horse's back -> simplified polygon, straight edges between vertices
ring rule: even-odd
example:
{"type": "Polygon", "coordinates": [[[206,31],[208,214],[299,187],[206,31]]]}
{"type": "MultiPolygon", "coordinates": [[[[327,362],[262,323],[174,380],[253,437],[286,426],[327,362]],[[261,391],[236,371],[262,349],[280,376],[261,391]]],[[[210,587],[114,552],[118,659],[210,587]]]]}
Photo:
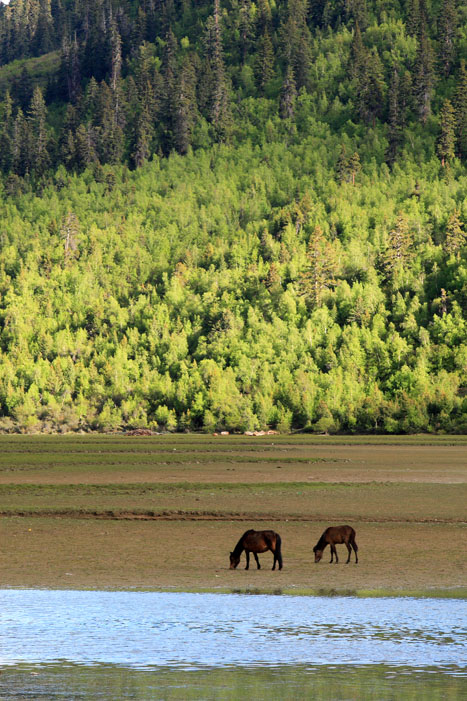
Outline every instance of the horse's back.
{"type": "Polygon", "coordinates": [[[266,530],[260,531],[250,530],[245,533],[244,538],[244,544],[245,548],[253,550],[258,549],[257,551],[260,552],[259,548],[266,550],[270,549],[274,551],[278,535],[272,530],[266,530]]]}
{"type": "Polygon", "coordinates": [[[325,534],[326,541],[335,544],[341,544],[347,542],[352,542],[355,538],[355,530],[351,526],[347,525],[340,526],[332,526],[326,529],[325,534]]]}

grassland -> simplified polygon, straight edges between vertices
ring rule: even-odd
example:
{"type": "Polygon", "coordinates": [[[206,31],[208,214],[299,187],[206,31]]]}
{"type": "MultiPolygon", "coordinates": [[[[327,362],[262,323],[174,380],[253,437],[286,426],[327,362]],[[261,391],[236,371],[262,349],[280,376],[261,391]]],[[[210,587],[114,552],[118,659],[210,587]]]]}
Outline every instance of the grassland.
{"type": "Polygon", "coordinates": [[[144,437],[142,436],[0,436],[1,586],[154,589],[308,593],[415,594],[467,596],[467,458],[467,436],[393,437],[266,436],[262,437],[181,435],[144,437]],[[228,554],[243,531],[249,528],[273,528],[282,534],[285,566],[281,572],[271,572],[272,556],[261,555],[262,570],[228,570],[228,554]],[[312,562],[312,547],[327,524],[350,522],[357,531],[360,563],[346,565],[343,550],[340,565],[328,565],[328,553],[318,566],[312,562]]]}

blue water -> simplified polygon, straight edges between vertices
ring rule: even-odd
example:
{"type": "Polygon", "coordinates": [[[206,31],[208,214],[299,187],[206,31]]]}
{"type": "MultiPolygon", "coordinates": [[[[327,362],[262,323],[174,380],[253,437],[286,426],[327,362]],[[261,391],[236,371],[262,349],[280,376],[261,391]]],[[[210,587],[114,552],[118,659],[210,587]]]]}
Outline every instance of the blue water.
{"type": "Polygon", "coordinates": [[[347,597],[312,597],[131,592],[0,590],[0,622],[1,630],[0,663],[3,667],[22,664],[43,664],[64,661],[81,665],[113,664],[132,669],[149,670],[165,668],[190,670],[241,666],[249,668],[284,665],[383,665],[447,669],[453,674],[467,676],[467,602],[460,600],[401,598],[366,599],[347,597]]]}

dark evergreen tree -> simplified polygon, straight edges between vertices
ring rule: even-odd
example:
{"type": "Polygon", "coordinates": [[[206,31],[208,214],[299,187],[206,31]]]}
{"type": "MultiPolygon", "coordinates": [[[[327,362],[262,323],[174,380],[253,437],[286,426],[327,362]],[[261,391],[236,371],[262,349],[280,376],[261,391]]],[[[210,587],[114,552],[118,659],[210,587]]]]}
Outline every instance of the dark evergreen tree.
{"type": "Polygon", "coordinates": [[[36,86],[33,93],[27,119],[29,138],[28,148],[29,160],[31,171],[38,175],[43,175],[50,164],[49,145],[49,139],[46,125],[47,111],[41,88],[36,86]]]}
{"type": "Polygon", "coordinates": [[[251,5],[249,0],[241,0],[239,11],[238,27],[239,31],[241,52],[242,63],[245,63],[249,51],[252,44],[254,30],[251,11],[251,5]]]}
{"type": "Polygon", "coordinates": [[[12,169],[16,175],[23,176],[28,172],[29,164],[28,144],[30,140],[26,121],[22,109],[18,108],[16,116],[14,121],[12,141],[12,151],[11,155],[12,169]]]}
{"type": "Polygon", "coordinates": [[[95,163],[98,163],[97,146],[97,133],[94,127],[90,124],[80,124],[78,127],[74,136],[75,160],[76,166],[79,170],[83,170],[95,163]]]}
{"type": "Polygon", "coordinates": [[[290,64],[286,67],[286,73],[282,87],[279,106],[279,112],[282,119],[286,119],[293,120],[295,115],[295,102],[297,93],[293,70],[290,64]]]}
{"type": "Polygon", "coordinates": [[[440,122],[441,132],[438,141],[437,150],[443,167],[455,157],[455,142],[456,122],[454,109],[450,101],[446,99],[443,104],[440,115],[440,122]]]}
{"type": "Polygon", "coordinates": [[[264,93],[264,90],[268,82],[270,81],[274,74],[274,53],[272,41],[267,27],[258,44],[258,48],[256,56],[256,74],[257,84],[261,92],[264,93]]]}
{"type": "Polygon", "coordinates": [[[192,61],[187,57],[182,65],[177,82],[176,111],[174,121],[174,144],[177,151],[182,154],[186,153],[192,141],[192,135],[196,120],[197,115],[196,92],[196,78],[195,69],[192,61]]]}
{"type": "Polygon", "coordinates": [[[209,118],[214,128],[217,138],[222,141],[227,139],[231,128],[231,112],[228,83],[225,70],[223,55],[223,48],[221,32],[220,1],[214,0],[214,14],[208,21],[207,27],[206,44],[207,61],[209,65],[211,77],[211,83],[209,87],[209,118]]]}
{"type": "Polygon", "coordinates": [[[384,73],[382,64],[377,50],[374,46],[367,57],[365,64],[360,69],[356,84],[356,102],[359,112],[361,118],[367,122],[372,122],[374,127],[376,118],[382,117],[385,100],[385,90],[384,73]]]}
{"type": "Polygon", "coordinates": [[[51,10],[51,0],[39,0],[39,5],[37,21],[32,48],[34,54],[38,56],[53,50],[55,42],[54,31],[54,25],[51,10]]]}
{"type": "Polygon", "coordinates": [[[394,163],[398,151],[403,139],[403,129],[405,125],[405,121],[400,99],[401,89],[400,82],[400,77],[398,69],[394,67],[391,80],[389,92],[388,138],[387,160],[390,164],[394,163]]]}
{"type": "Polygon", "coordinates": [[[433,54],[430,41],[427,35],[426,27],[422,27],[419,38],[419,43],[414,70],[414,96],[418,113],[423,124],[425,124],[431,112],[431,104],[434,82],[433,54]]]}
{"type": "Polygon", "coordinates": [[[443,0],[438,22],[438,26],[440,51],[440,59],[443,69],[444,75],[448,76],[451,72],[455,57],[455,45],[457,25],[457,12],[455,0],[443,0]]]}
{"type": "Polygon", "coordinates": [[[293,68],[297,89],[299,90],[303,87],[309,87],[309,74],[311,63],[311,36],[307,23],[308,7],[307,0],[288,0],[287,9],[287,18],[282,30],[282,43],[284,56],[287,64],[290,64],[293,68]]]}
{"type": "Polygon", "coordinates": [[[454,108],[456,124],[457,152],[462,159],[467,159],[467,72],[465,62],[462,60],[454,101],[454,108]]]}

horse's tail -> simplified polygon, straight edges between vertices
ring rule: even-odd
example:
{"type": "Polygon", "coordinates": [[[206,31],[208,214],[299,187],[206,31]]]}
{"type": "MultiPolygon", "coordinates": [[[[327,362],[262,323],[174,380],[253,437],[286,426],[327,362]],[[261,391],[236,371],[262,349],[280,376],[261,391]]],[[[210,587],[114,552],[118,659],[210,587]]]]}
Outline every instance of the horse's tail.
{"type": "Polygon", "coordinates": [[[277,532],[276,535],[275,556],[277,560],[279,565],[279,569],[282,569],[283,561],[282,557],[281,548],[282,541],[280,536],[277,532]]]}

